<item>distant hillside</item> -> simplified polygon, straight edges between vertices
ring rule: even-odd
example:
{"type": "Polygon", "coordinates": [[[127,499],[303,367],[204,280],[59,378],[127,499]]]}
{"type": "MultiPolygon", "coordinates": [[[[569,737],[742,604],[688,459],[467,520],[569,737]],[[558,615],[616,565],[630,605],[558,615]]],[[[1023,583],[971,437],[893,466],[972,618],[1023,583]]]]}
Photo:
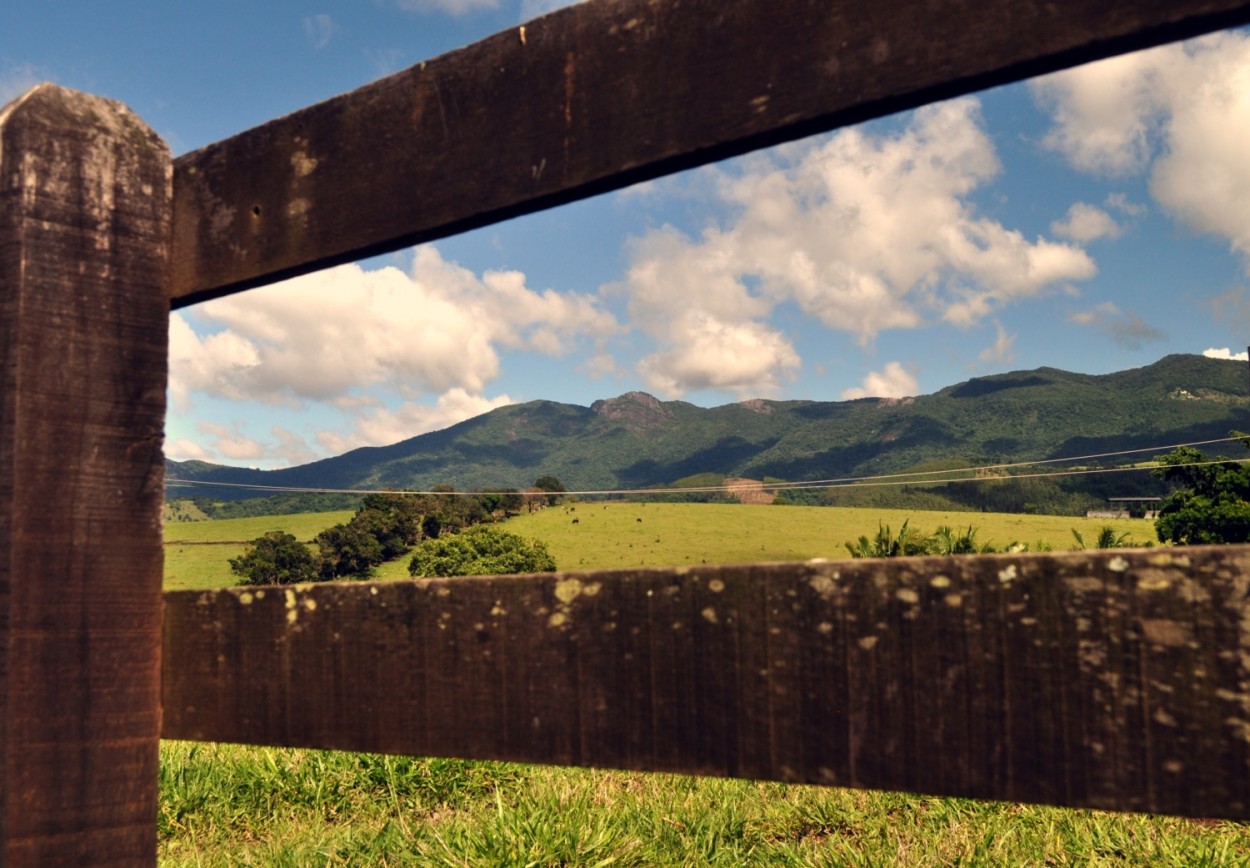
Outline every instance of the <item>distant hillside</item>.
{"type": "MultiPolygon", "coordinates": [[[[835,402],[755,400],[706,409],[681,401],[665,402],[637,391],[582,407],[543,400],[504,407],[445,429],[383,447],[365,448],[303,466],[272,471],[222,467],[201,462],[168,462],[170,478],[305,487],[358,488],[427,488],[442,481],[459,489],[525,487],[542,475],[556,475],[570,490],[657,487],[698,474],[792,481],[894,473],[938,463],[963,466],[1057,458],[1224,437],[1231,429],[1250,430],[1246,363],[1175,354],[1147,367],[1101,376],[1076,374],[1048,368],[977,378],[922,397],[835,402]]],[[[257,496],[255,492],[213,488],[214,498],[257,496]]]]}

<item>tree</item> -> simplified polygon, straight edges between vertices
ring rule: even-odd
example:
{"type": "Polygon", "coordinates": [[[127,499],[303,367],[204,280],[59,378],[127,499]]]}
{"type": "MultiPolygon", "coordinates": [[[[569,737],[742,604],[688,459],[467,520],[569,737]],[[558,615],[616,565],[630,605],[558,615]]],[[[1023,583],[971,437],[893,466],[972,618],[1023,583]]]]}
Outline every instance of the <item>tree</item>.
{"type": "Polygon", "coordinates": [[[242,577],[244,585],[261,585],[284,584],[313,581],[317,579],[316,563],[309,548],[290,534],[282,531],[272,531],[252,541],[251,546],[242,556],[228,560],[233,573],[242,577]]]}
{"type": "Polygon", "coordinates": [[[315,539],[320,551],[318,567],[321,578],[330,579],[345,576],[367,577],[371,574],[373,567],[385,560],[382,546],[376,538],[364,528],[354,523],[336,525],[321,532],[315,539]]]}
{"type": "Polygon", "coordinates": [[[416,547],[408,572],[415,577],[439,577],[544,572],[556,570],[556,563],[541,541],[530,539],[486,525],[477,525],[461,532],[423,541],[416,547]]]}
{"type": "Polygon", "coordinates": [[[563,493],[567,490],[557,477],[549,475],[544,475],[536,480],[533,487],[547,493],[547,505],[553,506],[559,501],[559,494],[563,493]]]}
{"type": "MultiPolygon", "coordinates": [[[[1190,447],[1180,447],[1158,460],[1161,466],[1153,472],[1155,476],[1180,486],[1163,500],[1156,522],[1156,533],[1160,541],[1178,544],[1209,544],[1250,542],[1250,467],[1234,461],[1217,461],[1190,447]]],[[[1243,446],[1250,448],[1250,435],[1233,432],[1243,446]]]]}

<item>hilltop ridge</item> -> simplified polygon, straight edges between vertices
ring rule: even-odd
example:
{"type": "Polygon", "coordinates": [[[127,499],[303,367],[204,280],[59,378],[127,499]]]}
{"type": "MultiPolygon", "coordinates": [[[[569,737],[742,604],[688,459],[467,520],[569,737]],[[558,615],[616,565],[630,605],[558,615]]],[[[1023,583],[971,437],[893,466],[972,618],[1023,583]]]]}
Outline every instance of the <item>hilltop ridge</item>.
{"type": "MultiPolygon", "coordinates": [[[[930,394],[898,399],[867,398],[834,402],[754,399],[707,409],[634,391],[584,407],[544,400],[506,406],[447,428],[381,447],[367,447],[302,466],[270,471],[225,467],[199,462],[167,462],[170,478],[299,487],[358,488],[426,488],[441,481],[461,489],[523,488],[542,475],[555,475],[570,489],[636,488],[666,485],[697,474],[796,481],[896,473],[939,462],[969,466],[1071,457],[1224,437],[1231,429],[1250,430],[1245,363],[1174,354],[1146,367],[1102,375],[1072,373],[1049,367],[977,377],[930,394]]],[[[255,492],[220,490],[215,497],[257,496],[255,492]]]]}

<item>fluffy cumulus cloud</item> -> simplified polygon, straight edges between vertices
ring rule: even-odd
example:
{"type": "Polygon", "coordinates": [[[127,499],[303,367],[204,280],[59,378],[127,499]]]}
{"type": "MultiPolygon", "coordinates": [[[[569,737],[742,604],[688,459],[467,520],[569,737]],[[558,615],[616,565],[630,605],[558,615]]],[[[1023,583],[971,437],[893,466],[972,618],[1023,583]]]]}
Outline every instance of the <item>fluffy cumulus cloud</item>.
{"type": "MultiPolygon", "coordinates": [[[[591,296],[530,289],[519,272],[487,272],[480,276],[444,259],[433,246],[416,250],[411,273],[392,267],[375,270],[346,265],[203,304],[189,315],[174,314],[170,328],[170,396],[175,409],[187,411],[196,395],[298,408],[314,402],[333,405],[354,420],[354,430],[320,438],[320,446],[333,448],[386,443],[445,426],[509,402],[507,397],[485,398],[482,393],[499,372],[501,351],[512,349],[562,357],[581,340],[601,340],[619,331],[618,321],[591,296]],[[388,409],[381,394],[399,396],[400,410],[388,409]]],[[[242,443],[234,444],[226,431],[201,431],[212,438],[213,450],[229,457],[251,457],[242,443]]],[[[308,447],[289,432],[276,434],[279,451],[292,458],[308,447]]]]}
{"type": "Polygon", "coordinates": [[[316,440],[328,454],[339,454],[361,446],[391,444],[431,431],[439,430],[513,402],[507,395],[489,398],[471,394],[460,388],[454,388],[439,397],[433,406],[406,402],[396,409],[381,407],[366,413],[358,420],[354,429],[347,434],[330,431],[319,432],[316,440]]]}
{"type": "Polygon", "coordinates": [[[244,435],[238,424],[228,426],[201,420],[197,426],[198,430],[209,439],[212,451],[233,460],[252,459],[261,458],[264,454],[264,448],[259,442],[244,435]]]}
{"type": "Polygon", "coordinates": [[[886,398],[901,398],[918,394],[919,388],[917,380],[900,362],[892,361],[881,372],[871,372],[864,378],[860,387],[846,389],[840,394],[843,401],[869,397],[886,398]]]}
{"type": "Polygon", "coordinates": [[[1250,353],[1245,351],[1238,353],[1234,353],[1230,348],[1208,348],[1201,355],[1210,358],[1240,361],[1250,361],[1250,353]]]}
{"type": "Polygon", "coordinates": [[[1106,210],[1087,203],[1079,202],[1072,205],[1064,219],[1051,223],[1051,232],[1058,236],[1082,243],[1086,243],[1103,238],[1116,238],[1123,234],[1123,228],[1106,210]]]}
{"type": "Polygon", "coordinates": [[[1081,170],[1114,174],[1148,172],[1151,195],[1165,210],[1196,230],[1223,237],[1243,256],[1250,271],[1250,160],[1246,159],[1246,142],[1250,140],[1250,33],[1226,32],[1192,41],[1108,60],[1045,77],[1031,85],[1038,102],[1050,112],[1053,124],[1044,141],[1081,170]]]}
{"type": "Polygon", "coordinates": [[[813,145],[757,155],[718,173],[718,196],[732,211],[731,218],[693,238],[664,227],[632,243],[630,268],[623,284],[632,320],[655,339],[658,349],[642,361],[641,374],[668,396],[703,387],[766,395],[796,371],[800,361],[785,335],[767,323],[777,304],[790,303],[827,328],[848,332],[866,345],[881,331],[944,321],[963,327],[972,326],[1001,306],[1037,295],[1052,286],[1093,276],[1095,264],[1078,245],[1025,236],[977,213],[969,196],[1000,171],[993,144],[982,128],[978,101],[963,99],[921,109],[904,129],[886,136],[848,129],[813,145]]]}

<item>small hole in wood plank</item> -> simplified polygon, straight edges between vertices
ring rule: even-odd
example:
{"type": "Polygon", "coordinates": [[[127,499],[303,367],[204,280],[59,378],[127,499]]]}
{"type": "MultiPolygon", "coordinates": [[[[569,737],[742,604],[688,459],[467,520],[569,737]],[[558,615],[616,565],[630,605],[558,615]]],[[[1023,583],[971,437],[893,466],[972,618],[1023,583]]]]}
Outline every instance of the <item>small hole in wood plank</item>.
{"type": "Polygon", "coordinates": [[[252,207],[252,216],[255,218],[259,218],[261,215],[261,209],[259,205],[252,207]]]}

